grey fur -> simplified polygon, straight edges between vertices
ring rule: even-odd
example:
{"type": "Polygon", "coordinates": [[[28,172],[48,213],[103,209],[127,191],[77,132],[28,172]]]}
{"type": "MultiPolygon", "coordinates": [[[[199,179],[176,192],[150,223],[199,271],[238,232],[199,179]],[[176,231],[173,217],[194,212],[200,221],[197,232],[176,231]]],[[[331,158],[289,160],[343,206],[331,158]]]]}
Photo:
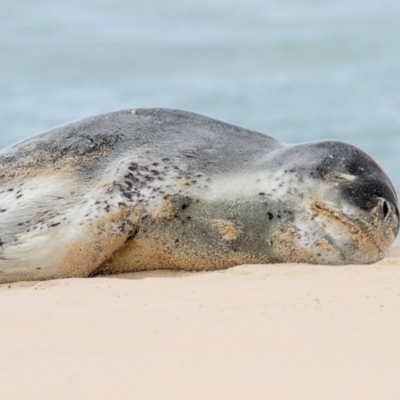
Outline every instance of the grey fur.
{"type": "Polygon", "coordinates": [[[327,141],[287,146],[269,136],[188,112],[164,109],[136,109],[104,114],[64,125],[23,141],[0,152],[0,282],[28,279],[45,279],[61,276],[86,276],[90,274],[158,268],[181,268],[196,270],[223,268],[243,262],[308,262],[334,264],[373,262],[380,259],[398,232],[398,211],[397,196],[390,180],[374,160],[356,147],[338,141],[327,141]]]}

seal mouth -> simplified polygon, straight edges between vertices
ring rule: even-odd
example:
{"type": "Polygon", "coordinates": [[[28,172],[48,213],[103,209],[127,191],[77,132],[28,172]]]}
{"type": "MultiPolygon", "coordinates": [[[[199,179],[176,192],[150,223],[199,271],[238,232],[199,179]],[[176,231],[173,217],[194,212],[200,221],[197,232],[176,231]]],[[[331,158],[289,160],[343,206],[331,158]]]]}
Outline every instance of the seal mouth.
{"type": "Polygon", "coordinates": [[[314,200],[311,206],[313,218],[320,217],[324,219],[328,219],[343,227],[346,227],[350,232],[353,239],[359,242],[364,244],[367,248],[371,248],[371,246],[376,249],[380,256],[384,255],[385,250],[377,243],[377,241],[352,221],[341,213],[341,212],[332,208],[318,200],[314,200]]]}

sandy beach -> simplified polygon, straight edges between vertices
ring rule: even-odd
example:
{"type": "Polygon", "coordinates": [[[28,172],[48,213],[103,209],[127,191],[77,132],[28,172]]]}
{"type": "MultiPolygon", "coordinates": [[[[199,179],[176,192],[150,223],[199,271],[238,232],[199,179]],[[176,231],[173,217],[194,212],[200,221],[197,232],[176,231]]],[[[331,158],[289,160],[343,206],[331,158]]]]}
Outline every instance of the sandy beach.
{"type": "Polygon", "coordinates": [[[157,272],[82,279],[71,279],[0,285],[0,305],[2,318],[0,360],[0,385],[2,399],[265,399],[400,399],[400,317],[400,244],[395,244],[388,258],[376,264],[336,267],[296,264],[238,266],[227,270],[203,273],[157,272]]]}

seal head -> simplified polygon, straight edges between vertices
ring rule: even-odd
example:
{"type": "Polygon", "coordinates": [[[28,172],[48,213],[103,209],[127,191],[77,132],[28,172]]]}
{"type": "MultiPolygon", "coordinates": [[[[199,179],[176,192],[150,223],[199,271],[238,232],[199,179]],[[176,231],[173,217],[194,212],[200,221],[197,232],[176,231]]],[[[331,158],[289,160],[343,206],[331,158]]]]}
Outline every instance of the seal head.
{"type": "Polygon", "coordinates": [[[314,188],[312,193],[307,191],[313,213],[313,218],[317,220],[325,230],[327,238],[341,255],[342,261],[337,260],[337,264],[348,263],[367,263],[374,262],[383,257],[386,250],[394,240],[399,230],[399,214],[397,194],[391,181],[374,160],[361,150],[346,143],[335,141],[324,141],[301,145],[295,150],[298,155],[305,151],[304,157],[313,153],[314,156],[307,160],[308,168],[311,161],[317,157],[321,160],[313,165],[310,176],[316,183],[308,185],[314,188]]]}

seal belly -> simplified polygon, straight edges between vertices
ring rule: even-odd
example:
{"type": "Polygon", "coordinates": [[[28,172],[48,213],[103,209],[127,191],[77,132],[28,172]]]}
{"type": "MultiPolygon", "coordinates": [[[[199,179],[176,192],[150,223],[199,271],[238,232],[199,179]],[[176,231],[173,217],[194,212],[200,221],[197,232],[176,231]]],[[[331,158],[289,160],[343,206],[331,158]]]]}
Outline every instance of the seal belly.
{"type": "Polygon", "coordinates": [[[135,236],[123,247],[119,250],[95,272],[106,273],[161,269],[181,269],[195,271],[227,268],[239,264],[270,263],[282,261],[280,254],[274,251],[274,243],[268,239],[278,227],[285,231],[293,224],[294,218],[293,213],[285,208],[285,203],[271,204],[257,198],[230,202],[224,201],[214,202],[194,197],[174,195],[167,197],[157,211],[145,215],[138,224],[138,230],[135,236]],[[275,213],[274,219],[270,211],[275,213]],[[268,218],[268,211],[272,217],[268,218]]]}

